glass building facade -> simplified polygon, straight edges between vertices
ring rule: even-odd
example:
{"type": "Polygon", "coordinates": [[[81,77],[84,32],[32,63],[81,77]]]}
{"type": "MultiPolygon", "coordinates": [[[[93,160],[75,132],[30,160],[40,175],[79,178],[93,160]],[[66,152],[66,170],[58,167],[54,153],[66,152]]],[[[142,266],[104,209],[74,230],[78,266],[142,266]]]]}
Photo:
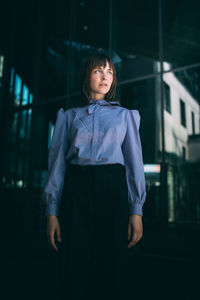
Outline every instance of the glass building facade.
{"type": "Polygon", "coordinates": [[[85,57],[95,52],[104,53],[110,55],[116,67],[118,84],[116,96],[124,107],[139,110],[141,117],[140,133],[142,145],[147,191],[147,197],[144,207],[144,222],[151,224],[177,225],[189,223],[198,226],[200,219],[200,53],[200,20],[199,15],[200,3],[194,0],[188,1],[157,0],[145,1],[112,0],[106,1],[79,0],[64,1],[58,0],[56,7],[53,1],[48,1],[48,6],[43,2],[23,1],[18,4],[13,1],[13,10],[6,9],[10,21],[2,20],[10,24],[1,35],[2,45],[0,49],[0,107],[2,135],[0,182],[2,207],[11,210],[11,217],[22,217],[21,228],[24,233],[28,230],[36,234],[43,231],[44,217],[44,204],[41,198],[41,190],[44,184],[47,170],[48,151],[56,118],[56,113],[61,106],[65,109],[73,106],[80,95],[80,84],[79,77],[81,65],[85,57]]]}

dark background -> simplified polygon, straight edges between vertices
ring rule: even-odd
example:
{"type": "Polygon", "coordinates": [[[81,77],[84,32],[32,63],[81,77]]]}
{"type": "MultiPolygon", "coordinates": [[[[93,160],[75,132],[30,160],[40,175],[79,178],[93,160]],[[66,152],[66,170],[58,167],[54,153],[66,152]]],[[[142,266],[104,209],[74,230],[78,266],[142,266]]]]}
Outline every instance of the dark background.
{"type": "MultiPolygon", "coordinates": [[[[143,151],[144,165],[155,164],[161,166],[161,173],[145,172],[147,187],[147,197],[144,207],[144,235],[142,241],[131,250],[133,259],[130,263],[130,273],[133,278],[133,299],[157,298],[162,299],[192,299],[199,297],[200,237],[200,161],[187,153],[192,142],[199,146],[200,60],[200,1],[141,0],[61,1],[13,1],[1,2],[0,35],[0,123],[1,129],[0,166],[0,191],[2,258],[0,271],[5,279],[4,289],[7,300],[17,296],[26,299],[38,298],[45,299],[57,299],[57,256],[48,246],[45,233],[44,203],[40,197],[47,169],[48,149],[57,111],[61,107],[66,109],[72,106],[80,95],[79,75],[81,63],[86,56],[95,52],[102,52],[110,55],[115,64],[117,71],[118,86],[116,96],[124,107],[139,110],[141,117],[140,133],[143,151]],[[185,90],[185,98],[192,97],[197,126],[191,133],[187,128],[189,121],[184,125],[184,111],[180,112],[181,123],[174,138],[178,146],[184,131],[187,136],[187,142],[180,151],[171,152],[167,151],[168,143],[172,136],[167,141],[168,128],[164,122],[167,113],[172,115],[175,102],[173,95],[168,92],[165,79],[167,74],[175,78],[170,89],[177,80],[185,90]]],[[[174,119],[180,116],[175,114],[174,119]]]]}

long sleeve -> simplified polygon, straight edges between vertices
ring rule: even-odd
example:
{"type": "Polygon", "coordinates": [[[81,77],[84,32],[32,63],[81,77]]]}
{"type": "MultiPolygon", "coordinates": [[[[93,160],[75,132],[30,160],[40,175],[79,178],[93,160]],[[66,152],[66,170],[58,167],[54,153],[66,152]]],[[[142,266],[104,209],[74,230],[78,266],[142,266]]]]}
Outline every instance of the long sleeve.
{"type": "Polygon", "coordinates": [[[144,171],[142,152],[140,137],[139,133],[140,117],[138,110],[128,110],[127,117],[127,128],[126,135],[123,142],[122,146],[122,150],[124,157],[124,161],[125,165],[126,175],[128,190],[128,198],[130,205],[130,215],[137,214],[142,216],[143,215],[142,211],[142,207],[145,201],[146,195],[146,191],[144,171]]]}
{"type": "Polygon", "coordinates": [[[46,182],[45,186],[43,190],[42,197],[44,200],[46,205],[45,216],[52,215],[58,215],[58,211],[61,198],[64,181],[64,177],[66,170],[66,159],[65,157],[68,143],[67,138],[68,134],[67,133],[67,122],[65,113],[62,107],[57,113],[57,117],[52,138],[48,158],[48,170],[46,182]]]}

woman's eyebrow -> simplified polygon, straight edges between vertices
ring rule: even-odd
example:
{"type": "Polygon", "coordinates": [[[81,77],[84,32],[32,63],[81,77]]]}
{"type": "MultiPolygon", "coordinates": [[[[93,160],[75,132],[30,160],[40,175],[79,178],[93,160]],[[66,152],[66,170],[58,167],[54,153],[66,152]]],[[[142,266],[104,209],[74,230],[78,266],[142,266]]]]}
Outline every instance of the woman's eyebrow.
{"type": "MultiPolygon", "coordinates": [[[[103,69],[101,68],[105,69],[102,67],[96,67],[93,69],[103,69]]],[[[114,71],[110,68],[107,69],[112,71],[114,71]]]]}

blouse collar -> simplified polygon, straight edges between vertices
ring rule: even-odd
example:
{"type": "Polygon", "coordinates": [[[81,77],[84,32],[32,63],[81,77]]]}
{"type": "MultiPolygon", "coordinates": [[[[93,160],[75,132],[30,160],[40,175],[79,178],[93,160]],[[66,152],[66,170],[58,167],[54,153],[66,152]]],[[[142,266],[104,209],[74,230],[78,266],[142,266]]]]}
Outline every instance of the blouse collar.
{"type": "Polygon", "coordinates": [[[108,101],[104,99],[101,99],[97,100],[91,97],[89,97],[89,104],[98,104],[103,105],[116,104],[120,105],[119,102],[115,101],[108,101]]]}
{"type": "Polygon", "coordinates": [[[89,99],[89,105],[87,109],[88,113],[90,114],[95,113],[93,112],[101,106],[101,105],[104,106],[121,105],[116,101],[106,101],[105,99],[101,99],[97,100],[92,98],[91,96],[89,99]]]}

